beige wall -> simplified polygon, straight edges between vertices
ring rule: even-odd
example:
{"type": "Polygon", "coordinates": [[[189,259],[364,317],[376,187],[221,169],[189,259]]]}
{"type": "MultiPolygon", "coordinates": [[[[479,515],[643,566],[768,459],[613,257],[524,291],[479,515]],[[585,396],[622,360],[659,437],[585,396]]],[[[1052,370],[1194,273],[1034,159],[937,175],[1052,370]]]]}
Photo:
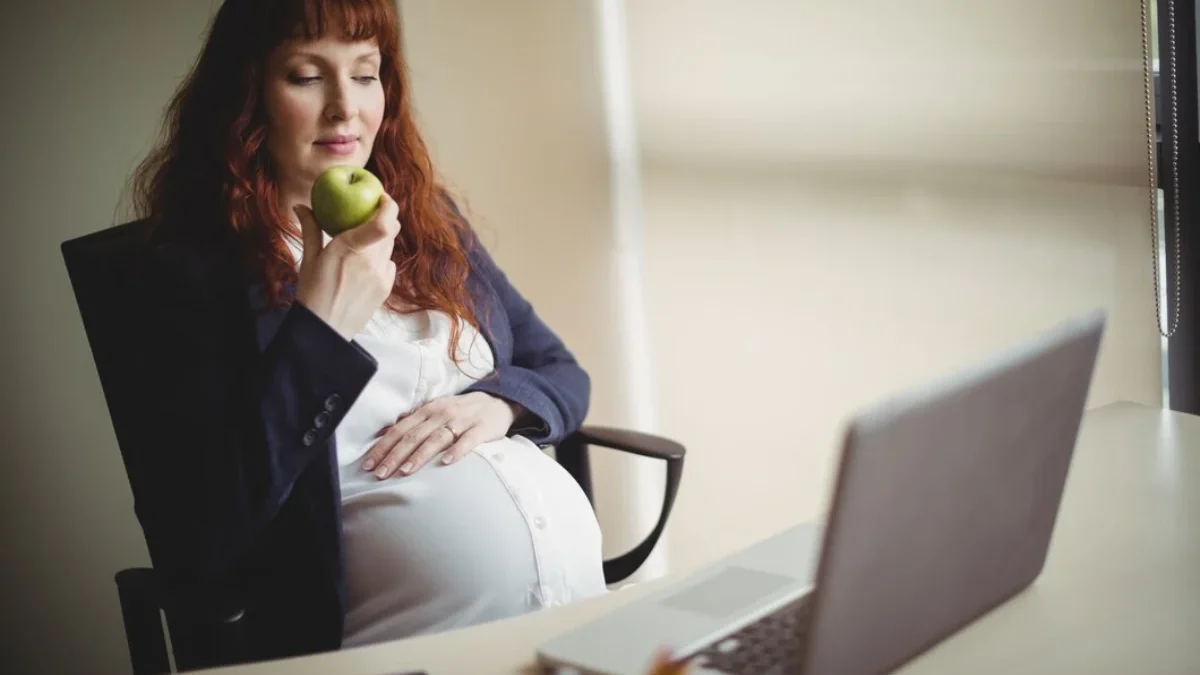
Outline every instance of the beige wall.
{"type": "MultiPolygon", "coordinates": [[[[887,4],[640,0],[629,2],[631,53],[644,165],[646,272],[661,431],[686,442],[691,453],[671,537],[671,567],[684,569],[819,511],[838,421],[853,407],[894,388],[970,359],[1078,308],[1100,303],[1114,312],[1092,403],[1122,398],[1156,403],[1159,368],[1139,174],[1136,10],[1114,0],[1079,2],[907,3],[906,15],[880,17],[887,4]],[[973,65],[949,90],[942,58],[952,53],[973,65]],[[1024,55],[1015,72],[1003,57],[1015,51],[1024,55]]],[[[154,135],[163,104],[195,56],[215,0],[121,2],[38,2],[6,15],[0,46],[8,69],[4,167],[9,224],[3,250],[6,467],[3,490],[5,662],[11,672],[129,672],[111,574],[147,561],[118,453],[58,249],[61,240],[108,226],[125,178],[154,135]]],[[[438,161],[462,194],[499,261],[586,363],[597,380],[592,422],[621,423],[626,417],[614,286],[608,172],[590,0],[404,0],[418,103],[438,161]]],[[[620,521],[619,488],[601,506],[603,521],[620,521]]],[[[612,487],[621,488],[619,466],[601,466],[612,487]]]]}
{"type": "Polygon", "coordinates": [[[1159,403],[1160,345],[1155,330],[1141,112],[1139,9],[1118,0],[962,2],[780,2],[772,0],[655,0],[629,3],[630,52],[643,160],[646,271],[661,431],[688,444],[689,462],[672,527],[670,558],[674,571],[692,567],[799,520],[817,518],[825,506],[837,435],[852,409],[1047,327],[1070,313],[1101,305],[1112,312],[1090,404],[1122,399],[1159,403]]]}
{"type": "Polygon", "coordinates": [[[749,161],[855,171],[864,164],[904,171],[916,166],[951,166],[957,171],[983,169],[1054,173],[1073,178],[1141,181],[1145,142],[1141,135],[1140,4],[1113,0],[1019,0],[979,2],[936,0],[833,2],[790,2],[778,0],[628,0],[630,45],[643,156],[684,161],[749,161]]]}
{"type": "Polygon", "coordinates": [[[687,569],[799,520],[815,518],[825,506],[837,435],[849,412],[898,388],[962,364],[1044,328],[1072,312],[1100,305],[1112,311],[1090,404],[1122,399],[1158,404],[1159,351],[1153,321],[1148,235],[1137,221],[1142,201],[1137,191],[1082,184],[1022,181],[1010,176],[831,179],[812,175],[650,166],[646,173],[648,282],[662,431],[689,446],[689,463],[673,523],[670,554],[673,570],[687,569]]]}

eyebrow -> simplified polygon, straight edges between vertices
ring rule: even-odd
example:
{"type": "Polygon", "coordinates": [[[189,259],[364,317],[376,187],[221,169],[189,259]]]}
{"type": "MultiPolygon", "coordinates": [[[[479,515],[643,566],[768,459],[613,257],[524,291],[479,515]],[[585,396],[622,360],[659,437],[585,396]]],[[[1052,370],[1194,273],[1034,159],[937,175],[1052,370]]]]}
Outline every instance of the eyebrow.
{"type": "MultiPolygon", "coordinates": [[[[298,51],[289,55],[288,60],[299,58],[307,58],[328,63],[328,59],[316,53],[303,51],[298,51]]],[[[356,64],[364,61],[381,59],[381,54],[377,50],[361,53],[355,60],[356,64]]]]}

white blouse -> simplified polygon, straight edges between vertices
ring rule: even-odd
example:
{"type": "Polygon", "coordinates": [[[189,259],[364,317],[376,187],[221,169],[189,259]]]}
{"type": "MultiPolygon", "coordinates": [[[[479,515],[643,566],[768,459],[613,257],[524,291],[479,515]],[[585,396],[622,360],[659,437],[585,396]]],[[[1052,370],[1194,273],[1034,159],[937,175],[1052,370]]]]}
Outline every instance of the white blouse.
{"type": "Polygon", "coordinates": [[[431,400],[456,394],[493,369],[492,353],[483,335],[462,321],[459,365],[449,360],[450,316],[431,310],[399,315],[381,309],[355,338],[378,362],[380,367],[335,431],[342,496],[343,543],[348,587],[348,602],[343,647],[351,647],[461,627],[508,617],[605,593],[600,530],[592,507],[572,476],[535,444],[520,435],[486,442],[453,464],[444,467],[437,456],[413,474],[380,480],[360,467],[379,430],[431,400]]]}

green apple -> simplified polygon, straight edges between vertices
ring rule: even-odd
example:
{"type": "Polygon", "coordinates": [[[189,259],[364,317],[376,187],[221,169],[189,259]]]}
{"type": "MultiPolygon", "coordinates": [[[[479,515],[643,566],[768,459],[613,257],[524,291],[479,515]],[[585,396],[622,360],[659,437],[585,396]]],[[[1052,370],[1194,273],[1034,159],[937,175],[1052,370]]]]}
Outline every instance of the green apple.
{"type": "Polygon", "coordinates": [[[319,226],[332,237],[368,221],[379,205],[385,190],[380,180],[365,168],[354,166],[335,166],[324,170],[312,186],[310,198],[312,210],[319,226]]]}

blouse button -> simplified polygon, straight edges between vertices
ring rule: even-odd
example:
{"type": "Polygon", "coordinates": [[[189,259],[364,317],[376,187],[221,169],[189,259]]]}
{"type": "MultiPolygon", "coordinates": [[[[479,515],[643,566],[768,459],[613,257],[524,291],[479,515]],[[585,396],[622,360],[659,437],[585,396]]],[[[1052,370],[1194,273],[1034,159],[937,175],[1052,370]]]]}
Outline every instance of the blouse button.
{"type": "Polygon", "coordinates": [[[545,529],[547,522],[545,518],[541,516],[536,516],[533,522],[535,526],[539,529],[545,529]]]}
{"type": "Polygon", "coordinates": [[[501,452],[496,452],[492,457],[494,461],[498,462],[502,462],[504,459],[504,454],[501,452]]]}

